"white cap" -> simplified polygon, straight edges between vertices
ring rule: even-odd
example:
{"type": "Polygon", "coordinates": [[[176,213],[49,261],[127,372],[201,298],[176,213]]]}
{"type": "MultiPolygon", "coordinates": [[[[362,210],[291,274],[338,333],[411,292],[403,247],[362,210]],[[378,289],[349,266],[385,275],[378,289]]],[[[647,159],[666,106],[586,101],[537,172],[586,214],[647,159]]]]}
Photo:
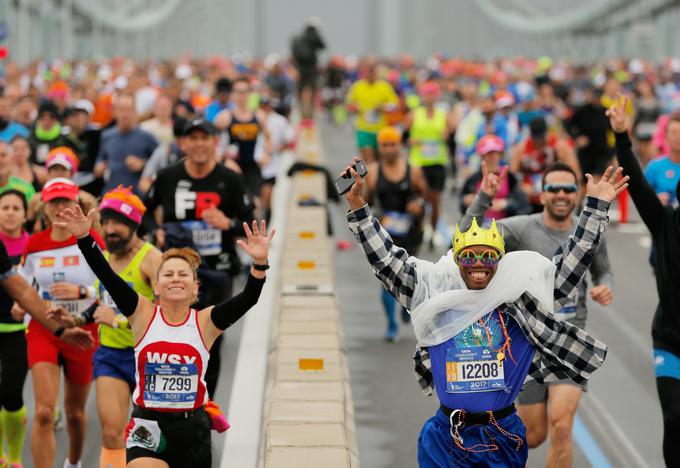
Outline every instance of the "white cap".
{"type": "Polygon", "coordinates": [[[89,100],[85,99],[79,99],[72,105],[73,109],[80,110],[84,111],[91,115],[94,113],[94,105],[89,100]]]}

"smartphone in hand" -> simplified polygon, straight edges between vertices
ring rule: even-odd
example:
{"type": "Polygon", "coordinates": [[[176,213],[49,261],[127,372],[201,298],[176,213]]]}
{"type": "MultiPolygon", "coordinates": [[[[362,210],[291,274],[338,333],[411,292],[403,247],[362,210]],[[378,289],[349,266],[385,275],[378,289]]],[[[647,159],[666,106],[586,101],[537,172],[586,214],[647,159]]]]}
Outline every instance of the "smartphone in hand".
{"type": "MultiPolygon", "coordinates": [[[[335,180],[335,186],[337,191],[339,195],[342,195],[348,191],[352,186],[355,182],[353,177],[348,170],[347,172],[335,180]]],[[[363,161],[359,161],[352,167],[362,178],[365,177],[368,172],[365,164],[363,161]]]]}

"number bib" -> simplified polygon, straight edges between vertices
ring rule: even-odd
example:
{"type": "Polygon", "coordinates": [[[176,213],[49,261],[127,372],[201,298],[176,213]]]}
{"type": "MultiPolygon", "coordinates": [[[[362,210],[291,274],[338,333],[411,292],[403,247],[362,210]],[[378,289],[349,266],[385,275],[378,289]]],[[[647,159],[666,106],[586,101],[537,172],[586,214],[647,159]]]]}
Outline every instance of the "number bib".
{"type": "Polygon", "coordinates": [[[440,156],[440,151],[441,147],[439,142],[433,141],[424,141],[421,145],[421,153],[423,157],[429,159],[436,158],[440,156]]]}
{"type": "Polygon", "coordinates": [[[498,359],[497,354],[487,347],[473,347],[460,349],[451,348],[447,350],[446,359],[446,371],[447,393],[465,393],[502,390],[506,388],[505,384],[504,367],[498,359]]]}
{"type": "Polygon", "coordinates": [[[206,221],[187,221],[182,222],[182,226],[191,231],[194,245],[198,251],[199,254],[203,256],[217,255],[222,252],[222,231],[210,226],[206,221]]]}
{"type": "Polygon", "coordinates": [[[84,311],[93,303],[93,299],[73,299],[65,300],[53,299],[51,295],[47,292],[42,292],[43,299],[51,301],[54,307],[61,307],[65,309],[69,314],[74,315],[78,315],[84,311]]]}
{"type": "Polygon", "coordinates": [[[577,307],[579,294],[576,288],[568,297],[568,301],[556,314],[560,319],[565,320],[570,320],[575,318],[576,316],[577,307]]]}
{"type": "Polygon", "coordinates": [[[198,368],[196,364],[152,363],[146,363],[145,368],[144,395],[144,403],[146,408],[159,408],[190,409],[194,407],[198,390],[198,368]]]}
{"type": "Polygon", "coordinates": [[[396,211],[384,211],[381,223],[383,227],[390,235],[398,237],[403,237],[407,235],[411,229],[413,219],[410,214],[396,211]]]}

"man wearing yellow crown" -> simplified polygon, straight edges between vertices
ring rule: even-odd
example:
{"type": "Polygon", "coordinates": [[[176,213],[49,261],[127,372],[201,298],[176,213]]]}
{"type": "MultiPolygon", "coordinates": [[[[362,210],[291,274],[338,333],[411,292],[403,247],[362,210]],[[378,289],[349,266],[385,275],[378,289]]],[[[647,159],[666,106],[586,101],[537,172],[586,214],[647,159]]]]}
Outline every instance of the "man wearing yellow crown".
{"type": "Polygon", "coordinates": [[[557,251],[552,262],[536,252],[520,251],[505,254],[503,237],[493,221],[489,229],[482,229],[475,220],[465,233],[456,228],[452,250],[435,263],[409,256],[404,249],[395,246],[388,234],[371,214],[362,196],[363,182],[351,166],[345,169],[355,178],[355,184],[345,195],[351,210],[348,215],[349,225],[379,280],[411,314],[418,345],[414,358],[416,375],[425,393],[429,395],[435,390],[441,407],[422,427],[418,445],[418,463],[421,468],[458,467],[525,467],[528,453],[524,426],[516,413],[513,403],[527,376],[541,383],[568,378],[581,385],[605,360],[606,346],[578,328],[553,315],[554,305],[566,301],[588,269],[606,227],[609,204],[627,185],[628,177],[610,167],[597,184],[588,174],[586,202],[575,231],[557,251]]]}

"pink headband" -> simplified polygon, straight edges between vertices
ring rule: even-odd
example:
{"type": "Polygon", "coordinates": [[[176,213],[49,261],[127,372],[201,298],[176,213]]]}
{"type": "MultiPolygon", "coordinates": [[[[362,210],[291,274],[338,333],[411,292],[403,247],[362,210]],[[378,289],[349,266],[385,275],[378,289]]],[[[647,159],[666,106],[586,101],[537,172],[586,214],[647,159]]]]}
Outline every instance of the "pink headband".
{"type": "Polygon", "coordinates": [[[107,198],[100,203],[99,210],[100,212],[106,209],[110,209],[128,218],[137,224],[141,224],[142,216],[140,210],[127,203],[115,198],[107,198]]]}

